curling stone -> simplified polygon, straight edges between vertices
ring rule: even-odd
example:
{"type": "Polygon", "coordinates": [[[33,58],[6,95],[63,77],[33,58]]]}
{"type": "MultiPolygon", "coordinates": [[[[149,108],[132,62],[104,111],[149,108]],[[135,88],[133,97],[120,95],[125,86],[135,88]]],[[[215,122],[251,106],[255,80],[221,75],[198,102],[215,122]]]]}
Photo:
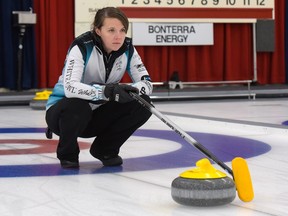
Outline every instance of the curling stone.
{"type": "Polygon", "coordinates": [[[196,162],[196,168],[184,172],[180,174],[180,176],[173,180],[171,190],[171,194],[174,201],[180,204],[190,206],[216,206],[228,204],[234,200],[236,196],[236,189],[234,181],[230,178],[226,176],[226,174],[218,170],[213,167],[208,159],[204,158],[196,162]]]}
{"type": "Polygon", "coordinates": [[[47,101],[49,97],[52,92],[52,91],[45,90],[41,92],[36,92],[36,93],[35,97],[31,100],[29,104],[32,109],[41,110],[45,110],[47,101]]]}

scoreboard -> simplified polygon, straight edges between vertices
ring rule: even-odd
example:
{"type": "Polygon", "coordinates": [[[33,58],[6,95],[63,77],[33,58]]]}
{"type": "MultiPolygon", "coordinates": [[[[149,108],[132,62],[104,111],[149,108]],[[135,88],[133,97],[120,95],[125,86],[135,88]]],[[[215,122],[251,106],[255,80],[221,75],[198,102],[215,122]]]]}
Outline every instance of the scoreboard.
{"type": "MultiPolygon", "coordinates": [[[[216,23],[256,23],[258,19],[274,19],[274,10],[275,0],[75,0],[75,36],[90,29],[91,24],[98,9],[109,6],[118,7],[126,14],[132,26],[136,23],[216,23]]],[[[132,35],[130,27],[129,29],[128,36],[132,35]]]]}
{"type": "Polygon", "coordinates": [[[115,5],[118,7],[133,7],[137,6],[146,7],[175,7],[206,8],[206,7],[213,8],[274,8],[274,1],[272,0],[116,0],[112,0],[110,5],[115,5]]]}
{"type": "Polygon", "coordinates": [[[162,18],[167,19],[172,18],[199,19],[226,19],[227,22],[234,21],[238,19],[274,19],[274,0],[75,0],[75,8],[76,22],[86,22],[91,19],[91,13],[93,16],[99,8],[110,6],[119,7],[124,11],[129,18],[135,21],[138,19],[160,19],[162,18]]]}
{"type": "Polygon", "coordinates": [[[78,6],[83,5],[89,5],[93,7],[97,7],[100,8],[108,6],[119,7],[179,7],[200,8],[244,8],[248,9],[249,8],[256,8],[260,9],[267,8],[274,8],[274,0],[76,0],[76,3],[78,6]]]}

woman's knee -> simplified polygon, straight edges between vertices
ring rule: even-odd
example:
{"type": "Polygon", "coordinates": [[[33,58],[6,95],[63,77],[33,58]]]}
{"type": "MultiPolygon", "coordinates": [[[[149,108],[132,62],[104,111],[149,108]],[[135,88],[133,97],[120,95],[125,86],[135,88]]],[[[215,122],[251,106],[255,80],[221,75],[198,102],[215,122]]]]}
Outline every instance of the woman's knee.
{"type": "Polygon", "coordinates": [[[151,103],[151,98],[147,95],[143,94],[145,95],[140,95],[140,97],[141,97],[149,103],[151,103]]]}
{"type": "Polygon", "coordinates": [[[82,121],[82,120],[86,121],[90,120],[90,119],[92,115],[92,110],[89,104],[89,102],[82,99],[74,98],[66,98],[66,102],[62,109],[61,115],[71,119],[71,120],[76,122],[78,121],[82,121]]]}
{"type": "MultiPolygon", "coordinates": [[[[140,110],[142,118],[146,121],[151,117],[152,113],[146,108],[139,103],[140,108],[141,106],[140,110]]],[[[141,95],[142,98],[150,104],[151,104],[151,98],[147,95],[141,95]]]]}
{"type": "Polygon", "coordinates": [[[83,120],[86,121],[91,118],[92,114],[92,110],[89,104],[89,102],[82,99],[74,98],[64,98],[58,102],[49,109],[46,113],[46,119],[55,122],[55,120],[58,121],[61,119],[68,119],[75,122],[83,120]]]}

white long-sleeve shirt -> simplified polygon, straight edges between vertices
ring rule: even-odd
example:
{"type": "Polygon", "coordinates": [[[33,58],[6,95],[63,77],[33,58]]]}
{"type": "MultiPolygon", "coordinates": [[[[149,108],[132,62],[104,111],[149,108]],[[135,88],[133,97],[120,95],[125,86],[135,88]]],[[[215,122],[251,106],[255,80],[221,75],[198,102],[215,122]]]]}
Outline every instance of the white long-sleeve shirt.
{"type": "Polygon", "coordinates": [[[101,40],[95,33],[89,31],[76,38],[69,48],[62,73],[51,94],[47,102],[46,109],[48,109],[58,101],[64,97],[71,98],[79,98],[90,101],[93,103],[106,99],[103,92],[105,85],[111,83],[119,83],[126,72],[127,72],[132,80],[133,86],[139,89],[140,94],[144,94],[151,95],[153,88],[150,77],[145,67],[130,38],[125,38],[124,43],[120,49],[112,52],[109,56],[104,51],[101,40]]]}

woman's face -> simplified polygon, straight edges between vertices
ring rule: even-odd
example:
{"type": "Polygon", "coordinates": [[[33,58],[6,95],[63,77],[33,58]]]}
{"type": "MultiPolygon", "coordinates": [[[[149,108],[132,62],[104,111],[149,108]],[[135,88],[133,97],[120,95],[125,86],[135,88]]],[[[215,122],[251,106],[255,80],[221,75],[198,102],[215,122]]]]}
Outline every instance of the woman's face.
{"type": "Polygon", "coordinates": [[[123,45],[126,35],[126,30],[123,25],[118,19],[114,18],[105,18],[104,22],[102,27],[96,29],[96,33],[100,36],[103,42],[103,45],[105,50],[108,54],[112,52],[112,51],[116,51],[123,45]]]}

